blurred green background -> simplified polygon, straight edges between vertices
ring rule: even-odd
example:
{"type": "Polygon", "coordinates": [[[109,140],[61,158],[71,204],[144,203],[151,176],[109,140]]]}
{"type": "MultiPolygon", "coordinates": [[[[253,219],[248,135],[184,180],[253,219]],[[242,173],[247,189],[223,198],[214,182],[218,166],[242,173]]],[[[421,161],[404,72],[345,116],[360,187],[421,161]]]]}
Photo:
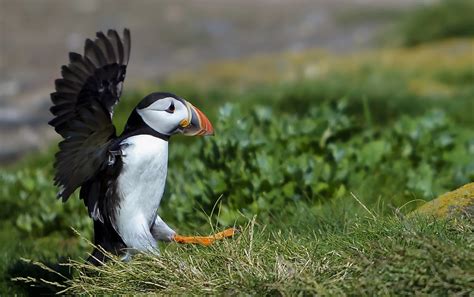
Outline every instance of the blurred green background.
{"type": "MultiPolygon", "coordinates": [[[[235,57],[223,55],[219,61],[208,58],[204,63],[165,72],[157,82],[145,77],[128,87],[116,112],[115,123],[120,130],[136,103],[152,90],[170,91],[192,102],[208,115],[216,131],[216,136],[202,139],[175,137],[170,144],[168,184],[159,214],[180,232],[209,232],[209,219],[222,226],[244,223],[256,213],[260,222],[276,228],[297,221],[302,208],[322,217],[350,217],[359,211],[350,197],[351,191],[369,207],[387,214],[413,200],[431,200],[438,195],[474,180],[474,34],[473,1],[454,0],[390,9],[376,6],[372,9],[346,9],[336,15],[345,26],[365,20],[390,19],[373,36],[370,43],[344,50],[331,48],[322,49],[311,43],[298,50],[260,50],[258,55],[242,53],[235,57]]],[[[37,272],[20,261],[20,256],[55,264],[68,257],[83,258],[90,247],[73,232],[72,227],[88,238],[92,236],[91,222],[81,201],[73,196],[65,205],[55,199],[56,188],[52,184],[52,166],[57,138],[45,136],[48,141],[39,152],[14,155],[20,160],[0,166],[0,294],[47,292],[52,288],[30,288],[10,281],[10,277],[31,275],[37,272]]],[[[407,211],[417,206],[416,202],[403,209],[407,211]]],[[[149,59],[157,58],[149,52],[149,59]]]]}

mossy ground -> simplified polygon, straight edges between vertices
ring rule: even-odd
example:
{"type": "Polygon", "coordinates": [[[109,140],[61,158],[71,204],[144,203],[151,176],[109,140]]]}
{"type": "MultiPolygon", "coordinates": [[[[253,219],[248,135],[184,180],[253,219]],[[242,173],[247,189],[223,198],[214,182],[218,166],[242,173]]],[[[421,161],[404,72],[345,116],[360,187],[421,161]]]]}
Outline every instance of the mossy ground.
{"type": "Polygon", "coordinates": [[[446,193],[435,199],[419,207],[414,213],[422,215],[429,215],[441,218],[454,218],[460,216],[474,218],[474,183],[469,183],[456,190],[446,193]]]}

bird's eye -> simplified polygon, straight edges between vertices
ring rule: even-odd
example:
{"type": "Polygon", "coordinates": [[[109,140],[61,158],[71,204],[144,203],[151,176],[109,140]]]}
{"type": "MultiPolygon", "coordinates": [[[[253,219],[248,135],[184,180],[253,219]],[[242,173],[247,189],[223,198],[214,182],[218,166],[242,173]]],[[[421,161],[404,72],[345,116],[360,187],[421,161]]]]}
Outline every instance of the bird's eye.
{"type": "Polygon", "coordinates": [[[170,113],[174,113],[175,109],[175,106],[173,102],[172,102],[168,108],[167,110],[166,108],[166,112],[170,113]]]}

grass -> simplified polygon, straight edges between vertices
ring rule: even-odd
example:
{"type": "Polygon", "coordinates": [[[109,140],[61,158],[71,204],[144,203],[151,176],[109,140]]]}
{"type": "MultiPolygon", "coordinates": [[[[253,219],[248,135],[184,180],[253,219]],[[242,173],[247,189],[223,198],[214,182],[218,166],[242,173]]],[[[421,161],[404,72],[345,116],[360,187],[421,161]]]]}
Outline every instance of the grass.
{"type": "MultiPolygon", "coordinates": [[[[212,184],[218,172],[230,171],[215,162],[208,176],[202,164],[188,163],[190,155],[212,159],[214,141],[188,147],[190,140],[182,138],[172,143],[174,165],[170,163],[170,177],[182,185],[181,168],[190,166],[192,172],[206,174],[207,179],[198,178],[186,187],[170,188],[161,210],[169,223],[183,233],[210,233],[212,228],[205,220],[204,206],[222,198],[222,207],[228,207],[226,221],[240,220],[248,223],[237,238],[220,242],[212,247],[161,245],[162,256],[139,255],[130,263],[115,261],[101,268],[90,267],[82,261],[92,247],[69,228],[77,228],[85,238],[91,238],[91,225],[81,201],[74,197],[64,205],[54,199],[55,190],[51,183],[53,149],[35,155],[0,171],[0,295],[56,293],[62,291],[77,294],[122,294],[155,293],[176,295],[201,294],[298,295],[413,295],[468,295],[473,289],[474,259],[473,218],[442,220],[427,218],[407,218],[402,215],[419,204],[414,188],[430,194],[425,199],[472,180],[474,147],[472,127],[474,119],[468,111],[474,110],[474,89],[472,85],[474,62],[472,51],[474,42],[472,38],[454,39],[406,48],[388,48],[341,56],[314,50],[296,53],[285,53],[211,64],[195,72],[178,74],[159,86],[151,85],[127,94],[116,110],[116,123],[120,130],[129,112],[143,95],[155,89],[175,91],[207,112],[213,123],[219,123],[217,110],[227,102],[233,102],[241,108],[242,115],[237,114],[239,128],[216,140],[217,148],[241,148],[246,141],[231,142],[235,131],[240,140],[251,137],[239,118],[256,113],[265,118],[265,107],[273,108],[275,120],[281,119],[287,132],[292,133],[296,124],[312,123],[307,110],[346,101],[350,107],[346,114],[358,123],[356,129],[364,128],[356,147],[360,157],[346,160],[355,170],[344,172],[344,166],[326,169],[337,177],[342,172],[356,181],[351,184],[344,182],[342,187],[317,170],[322,178],[306,180],[318,194],[301,197],[294,196],[302,186],[298,176],[282,189],[271,185],[265,180],[279,175],[267,173],[286,156],[275,155],[278,160],[272,165],[255,152],[257,165],[239,167],[227,175],[236,184],[225,191],[231,194],[224,197],[216,194],[223,183],[212,184]],[[405,157],[378,158],[387,155],[380,148],[381,141],[366,141],[381,138],[401,119],[405,121],[401,131],[413,133],[413,140],[401,150],[405,157]],[[234,209],[227,199],[234,193],[235,205],[251,196],[237,193],[240,184],[257,182],[266,190],[251,194],[259,197],[250,205],[234,209]],[[443,120],[442,114],[449,118],[449,133],[423,135],[423,125],[432,126],[443,120]],[[355,174],[358,169],[383,164],[386,171],[374,170],[373,174],[355,174]],[[432,114],[432,120],[420,122],[416,117],[422,116],[434,108],[445,112],[432,114]],[[444,141],[442,153],[438,153],[430,143],[444,141]],[[447,175],[438,177],[440,165],[448,167],[447,175]],[[413,161],[412,169],[393,165],[413,161]],[[398,176],[409,177],[412,182],[405,185],[398,176]],[[257,211],[259,215],[255,221],[248,215],[257,211]],[[356,192],[358,201],[349,192],[356,192]],[[294,123],[282,121],[295,118],[294,123]],[[421,132],[423,140],[415,139],[421,132]],[[196,148],[206,148],[196,154],[196,148]],[[452,144],[453,139],[464,139],[452,144]]],[[[299,169],[308,167],[305,158],[320,162],[309,148],[288,162],[299,169]]],[[[264,130],[254,125],[251,130],[257,143],[264,130]]],[[[341,151],[323,148],[328,160],[341,151]]],[[[281,145],[283,139],[269,129],[274,138],[281,145]]],[[[318,148],[315,140],[306,141],[312,149],[318,148]]],[[[340,134],[343,142],[351,137],[340,134]]],[[[226,123],[220,123],[218,128],[222,131],[226,123]]],[[[213,221],[212,227],[224,228],[213,221]]]]}
{"type": "Polygon", "coordinates": [[[414,46],[420,44],[447,38],[472,36],[474,33],[474,20],[472,17],[472,11],[474,11],[474,3],[469,0],[441,0],[430,3],[428,2],[419,4],[417,9],[413,12],[409,14],[401,21],[397,27],[398,33],[400,43],[406,46],[414,46]]]}
{"type": "Polygon", "coordinates": [[[211,247],[167,245],[162,251],[162,256],[138,255],[129,264],[116,259],[104,267],[91,266],[81,261],[72,261],[67,265],[77,273],[75,278],[64,280],[58,288],[74,294],[86,293],[91,295],[116,294],[158,293],[168,295],[212,294],[219,295],[330,295],[410,295],[414,293],[425,295],[465,295],[474,290],[474,263],[468,259],[474,259],[474,229],[473,220],[443,221],[421,218],[356,216],[349,220],[339,219],[322,220],[306,213],[304,217],[305,225],[299,222],[295,225],[272,227],[258,225],[253,218],[236,238],[219,242],[211,247]]]}

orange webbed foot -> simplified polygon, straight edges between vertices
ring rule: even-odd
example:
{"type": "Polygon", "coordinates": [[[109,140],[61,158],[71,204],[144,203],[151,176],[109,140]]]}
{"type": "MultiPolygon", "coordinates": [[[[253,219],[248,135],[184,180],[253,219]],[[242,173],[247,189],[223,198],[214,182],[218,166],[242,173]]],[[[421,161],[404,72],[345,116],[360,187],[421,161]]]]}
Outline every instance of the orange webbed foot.
{"type": "Polygon", "coordinates": [[[211,245],[214,241],[219,240],[226,238],[232,237],[239,232],[238,231],[238,230],[234,228],[229,228],[225,230],[209,236],[183,236],[176,234],[173,239],[175,242],[183,244],[198,244],[202,245],[207,246],[211,245]]]}

